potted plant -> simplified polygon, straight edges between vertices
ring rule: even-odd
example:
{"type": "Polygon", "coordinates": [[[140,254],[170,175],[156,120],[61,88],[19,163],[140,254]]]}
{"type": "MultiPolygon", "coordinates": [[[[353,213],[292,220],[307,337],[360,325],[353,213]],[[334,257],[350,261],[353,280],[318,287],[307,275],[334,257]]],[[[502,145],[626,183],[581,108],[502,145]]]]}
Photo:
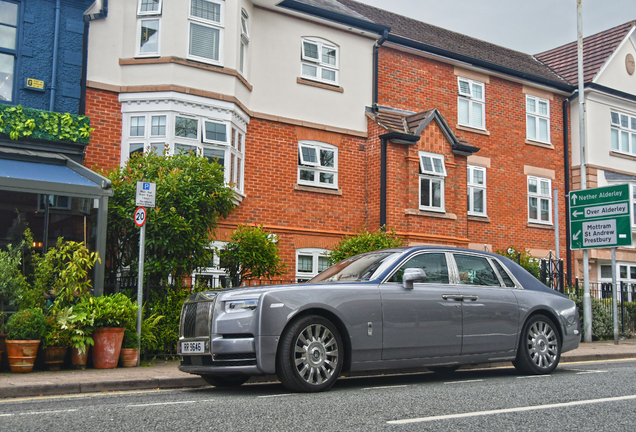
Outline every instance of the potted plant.
{"type": "Polygon", "coordinates": [[[44,363],[50,371],[60,370],[63,363],[66,357],[67,350],[70,343],[70,331],[67,329],[63,329],[54,312],[53,314],[46,317],[46,329],[42,341],[42,347],[44,354],[44,363]]]}
{"type": "Polygon", "coordinates": [[[6,350],[5,338],[6,340],[5,325],[6,315],[4,310],[5,304],[10,304],[16,300],[26,284],[26,279],[20,271],[21,255],[23,242],[17,248],[13,248],[11,244],[8,245],[6,250],[0,250],[0,344],[0,365],[1,367],[3,354],[6,350]]]}
{"type": "Polygon", "coordinates": [[[6,339],[7,350],[11,371],[15,373],[26,373],[32,371],[40,341],[46,329],[46,320],[44,315],[40,309],[26,309],[17,312],[10,317],[6,325],[7,336],[6,339]]]}
{"type": "Polygon", "coordinates": [[[82,307],[86,307],[94,316],[94,327],[93,338],[94,344],[92,352],[92,356],[94,367],[100,369],[115,368],[117,366],[126,325],[135,320],[137,308],[128,297],[121,293],[112,295],[97,297],[92,297],[82,300],[82,307]]]}
{"type": "Polygon", "coordinates": [[[86,302],[75,305],[65,308],[58,313],[57,319],[61,328],[69,331],[69,345],[71,349],[71,366],[76,369],[84,369],[87,363],[88,351],[88,347],[95,344],[91,336],[93,331],[94,317],[94,313],[90,312],[86,309],[86,302]]]}
{"type": "Polygon", "coordinates": [[[123,341],[119,359],[121,367],[133,367],[137,366],[139,351],[140,343],[140,339],[135,329],[130,328],[130,326],[125,329],[123,341]]]}

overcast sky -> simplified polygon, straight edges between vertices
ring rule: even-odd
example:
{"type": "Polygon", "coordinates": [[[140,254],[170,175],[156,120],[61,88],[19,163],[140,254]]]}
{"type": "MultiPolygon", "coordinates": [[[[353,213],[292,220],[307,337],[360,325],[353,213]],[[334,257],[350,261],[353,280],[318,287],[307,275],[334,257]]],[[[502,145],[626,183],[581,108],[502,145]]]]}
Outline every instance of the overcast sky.
{"type": "MultiPolygon", "coordinates": [[[[364,3],[396,13],[506,47],[531,54],[535,54],[577,40],[577,0],[357,0],[364,3]]],[[[583,34],[587,36],[636,19],[636,0],[582,0],[583,8],[583,34]]]]}

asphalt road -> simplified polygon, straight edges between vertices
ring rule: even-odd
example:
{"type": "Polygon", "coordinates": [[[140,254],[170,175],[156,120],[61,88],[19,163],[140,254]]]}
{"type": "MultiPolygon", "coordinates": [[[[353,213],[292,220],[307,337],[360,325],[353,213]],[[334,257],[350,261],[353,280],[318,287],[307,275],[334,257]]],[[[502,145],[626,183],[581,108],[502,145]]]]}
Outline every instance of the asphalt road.
{"type": "Polygon", "coordinates": [[[290,394],[279,384],[254,384],[232,389],[204,388],[200,389],[104,393],[0,400],[0,431],[139,431],[143,430],[172,431],[218,430],[223,431],[451,431],[636,431],[636,360],[563,364],[550,376],[520,376],[511,368],[458,371],[446,378],[432,373],[341,379],[329,392],[314,394],[290,394]]]}

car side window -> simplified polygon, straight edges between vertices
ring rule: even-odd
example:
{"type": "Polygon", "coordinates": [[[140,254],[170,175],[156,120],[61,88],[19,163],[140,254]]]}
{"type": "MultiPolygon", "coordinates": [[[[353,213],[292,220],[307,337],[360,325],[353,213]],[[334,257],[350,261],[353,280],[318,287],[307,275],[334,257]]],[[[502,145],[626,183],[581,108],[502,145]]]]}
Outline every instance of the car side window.
{"type": "Polygon", "coordinates": [[[494,286],[501,286],[500,282],[491,266],[486,258],[470,255],[454,254],[455,261],[459,272],[460,280],[460,284],[469,285],[494,286]]]}
{"type": "Polygon", "coordinates": [[[444,253],[431,253],[427,254],[419,254],[407,260],[392,276],[387,282],[401,283],[404,282],[402,278],[405,270],[411,268],[419,268],[424,270],[427,276],[423,283],[449,284],[448,268],[445,255],[444,253]]]}
{"type": "Polygon", "coordinates": [[[504,283],[506,287],[515,287],[515,284],[508,274],[497,260],[492,260],[504,283]]]}

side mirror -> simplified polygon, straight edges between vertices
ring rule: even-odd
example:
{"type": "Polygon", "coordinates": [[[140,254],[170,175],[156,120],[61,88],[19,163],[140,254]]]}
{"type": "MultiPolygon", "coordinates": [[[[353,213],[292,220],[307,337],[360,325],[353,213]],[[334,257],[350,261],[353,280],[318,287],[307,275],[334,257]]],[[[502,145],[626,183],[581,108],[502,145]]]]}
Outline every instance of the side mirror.
{"type": "Polygon", "coordinates": [[[427,278],[426,274],[424,270],[420,268],[409,268],[405,270],[403,276],[403,287],[407,289],[413,289],[413,282],[418,281],[423,281],[427,278]]]}

